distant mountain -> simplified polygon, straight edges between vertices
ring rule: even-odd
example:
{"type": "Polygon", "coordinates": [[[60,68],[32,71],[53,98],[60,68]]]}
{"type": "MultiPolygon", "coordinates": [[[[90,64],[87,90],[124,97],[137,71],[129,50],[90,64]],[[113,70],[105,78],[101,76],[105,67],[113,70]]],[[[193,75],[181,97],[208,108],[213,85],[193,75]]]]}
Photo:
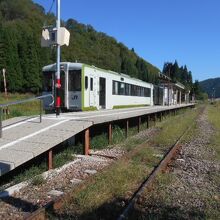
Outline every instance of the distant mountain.
{"type": "Polygon", "coordinates": [[[219,99],[220,95],[220,76],[219,78],[215,78],[209,79],[199,82],[200,85],[204,92],[208,93],[209,97],[212,97],[213,92],[215,89],[215,95],[216,99],[218,97],[219,99]]]}

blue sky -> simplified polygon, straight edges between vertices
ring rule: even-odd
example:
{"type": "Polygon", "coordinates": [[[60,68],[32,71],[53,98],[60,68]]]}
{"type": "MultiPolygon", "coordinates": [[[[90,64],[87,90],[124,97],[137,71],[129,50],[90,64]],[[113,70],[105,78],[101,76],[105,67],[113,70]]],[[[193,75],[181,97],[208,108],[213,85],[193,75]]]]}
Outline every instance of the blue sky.
{"type": "MultiPolygon", "coordinates": [[[[69,18],[73,18],[82,23],[86,24],[90,24],[98,31],[102,31],[115,38],[130,48],[134,48],[137,54],[161,69],[162,69],[164,62],[177,60],[180,66],[186,64],[193,73],[193,78],[201,80],[209,78],[220,77],[220,0],[61,0],[61,16],[65,21],[69,18]]],[[[45,7],[47,12],[53,0],[32,0],[45,7]]]]}

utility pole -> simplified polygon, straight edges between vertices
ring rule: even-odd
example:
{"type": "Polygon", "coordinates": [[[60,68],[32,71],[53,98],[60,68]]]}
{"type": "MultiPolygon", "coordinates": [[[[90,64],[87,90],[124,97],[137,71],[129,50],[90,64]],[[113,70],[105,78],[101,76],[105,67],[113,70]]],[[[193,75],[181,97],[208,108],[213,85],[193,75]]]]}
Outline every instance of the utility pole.
{"type": "Polygon", "coordinates": [[[50,47],[55,46],[57,49],[56,73],[55,76],[55,86],[56,90],[54,96],[56,101],[55,102],[56,116],[60,116],[61,102],[61,84],[62,84],[60,75],[61,50],[61,46],[65,46],[63,45],[69,46],[70,37],[70,33],[65,27],[61,27],[61,0],[56,0],[56,14],[57,18],[56,23],[56,27],[46,26],[48,27],[43,27],[41,41],[41,47],[50,47]]]}
{"type": "MultiPolygon", "coordinates": [[[[59,116],[60,114],[61,99],[60,94],[61,87],[60,72],[60,57],[61,47],[59,43],[57,43],[57,65],[56,63],[57,67],[56,80],[56,116],[59,116]]],[[[56,23],[57,33],[57,39],[59,35],[59,33],[58,33],[60,29],[60,18],[61,20],[60,11],[60,0],[57,0],[57,19],[56,23]]]]}
{"type": "Polygon", "coordinates": [[[169,67],[169,72],[168,85],[168,106],[170,106],[170,65],[169,67]]]}

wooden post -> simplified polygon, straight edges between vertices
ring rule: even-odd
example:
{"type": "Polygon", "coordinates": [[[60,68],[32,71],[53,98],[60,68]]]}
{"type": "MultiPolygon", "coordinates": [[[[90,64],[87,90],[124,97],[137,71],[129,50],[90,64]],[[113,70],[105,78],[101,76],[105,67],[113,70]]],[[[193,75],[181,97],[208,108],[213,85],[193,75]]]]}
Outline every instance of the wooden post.
{"type": "Polygon", "coordinates": [[[54,169],[53,168],[53,152],[51,148],[48,153],[48,170],[54,169]]]}
{"type": "Polygon", "coordinates": [[[126,134],[125,133],[126,137],[127,138],[128,138],[129,124],[129,120],[127,118],[126,123],[126,132],[125,130],[126,134]]]}
{"type": "Polygon", "coordinates": [[[110,122],[109,124],[108,134],[109,138],[109,145],[113,144],[112,143],[112,125],[110,122]]]}
{"type": "Polygon", "coordinates": [[[147,115],[147,128],[149,128],[149,115],[147,115]]]}
{"type": "Polygon", "coordinates": [[[154,126],[156,126],[156,121],[157,117],[156,113],[154,113],[154,126]]]}
{"type": "MultiPolygon", "coordinates": [[[[6,70],[4,67],[2,70],[3,76],[4,88],[4,92],[6,100],[8,101],[8,94],[7,89],[6,74],[6,70]]],[[[4,109],[2,110],[6,112],[4,113],[7,115],[9,115],[9,110],[7,106],[5,110],[4,109]]]]}
{"type": "Polygon", "coordinates": [[[85,135],[84,139],[85,137],[84,146],[84,153],[85,155],[89,155],[90,143],[90,132],[88,127],[85,131],[85,135]]]}
{"type": "Polygon", "coordinates": [[[138,117],[138,134],[140,131],[141,119],[141,117],[138,117]]]}
{"type": "Polygon", "coordinates": [[[162,112],[160,112],[160,123],[162,120],[162,112]]]}
{"type": "Polygon", "coordinates": [[[40,98],[39,102],[40,100],[40,124],[42,121],[42,100],[40,98]]]}

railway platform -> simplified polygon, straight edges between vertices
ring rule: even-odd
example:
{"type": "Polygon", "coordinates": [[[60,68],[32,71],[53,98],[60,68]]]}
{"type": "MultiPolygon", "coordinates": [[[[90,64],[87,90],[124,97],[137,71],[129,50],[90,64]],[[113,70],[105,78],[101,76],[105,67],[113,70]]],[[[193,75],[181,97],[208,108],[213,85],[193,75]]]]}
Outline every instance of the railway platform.
{"type": "Polygon", "coordinates": [[[2,138],[0,138],[0,176],[1,176],[27,162],[44,153],[48,153],[49,162],[48,167],[52,169],[52,149],[56,146],[69,139],[84,130],[85,138],[85,154],[89,154],[89,128],[98,124],[109,123],[109,137],[111,140],[111,125],[114,121],[127,120],[131,118],[160,114],[184,108],[192,107],[196,104],[180,104],[182,105],[164,106],[153,106],[114,110],[104,110],[89,112],[79,112],[63,113],[57,117],[53,114],[43,115],[41,123],[38,116],[32,118],[22,117],[15,118],[3,121],[2,138]]]}

